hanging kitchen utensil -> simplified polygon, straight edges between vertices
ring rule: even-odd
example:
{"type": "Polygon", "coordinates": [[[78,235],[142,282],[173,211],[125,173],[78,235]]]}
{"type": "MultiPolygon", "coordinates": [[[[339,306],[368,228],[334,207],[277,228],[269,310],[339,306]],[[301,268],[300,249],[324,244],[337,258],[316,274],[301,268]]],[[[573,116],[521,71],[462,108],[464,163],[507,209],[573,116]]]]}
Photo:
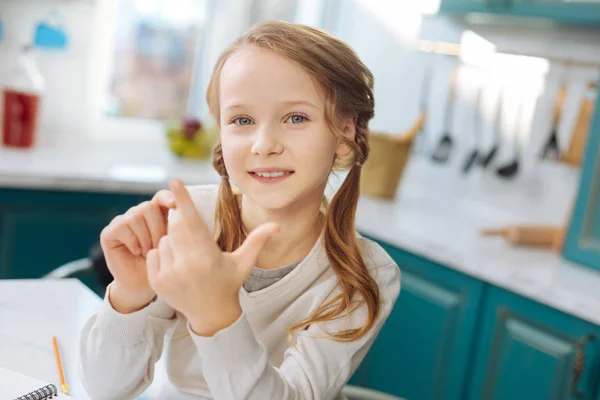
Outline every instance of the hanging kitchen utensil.
{"type": "Polygon", "coordinates": [[[482,83],[478,90],[473,109],[474,125],[473,123],[474,146],[473,150],[469,153],[463,166],[463,173],[468,173],[477,159],[481,157],[478,149],[480,144],[483,126],[481,108],[483,100],[483,95],[484,87],[482,83]]]}
{"type": "Polygon", "coordinates": [[[67,47],[68,43],[68,39],[65,27],[64,18],[58,8],[58,4],[55,2],[52,12],[45,17],[42,21],[40,21],[36,27],[34,35],[34,47],[52,49],[63,49],[67,47]]]}
{"type": "Polygon", "coordinates": [[[557,93],[553,113],[552,128],[547,141],[542,150],[540,158],[545,159],[558,160],[560,157],[560,150],[558,138],[558,132],[559,124],[566,95],[567,85],[564,79],[557,93]]]}
{"type": "MultiPolygon", "coordinates": [[[[430,92],[430,88],[432,77],[433,72],[434,60],[427,60],[425,70],[421,84],[421,90],[419,104],[420,111],[420,115],[424,117],[423,121],[415,139],[415,149],[417,152],[426,146],[424,145],[425,141],[426,131],[427,116],[428,100],[430,92]]],[[[431,55],[428,56],[431,58],[431,55]]]]}
{"type": "Polygon", "coordinates": [[[458,78],[458,69],[459,65],[458,62],[453,69],[450,84],[444,118],[444,132],[434,151],[431,156],[431,159],[436,162],[443,163],[448,162],[453,145],[453,141],[451,132],[454,109],[454,102],[456,94],[458,78]]]}
{"type": "Polygon", "coordinates": [[[503,90],[500,86],[500,91],[498,95],[498,101],[496,109],[496,115],[494,125],[494,143],[492,147],[488,153],[480,157],[479,161],[480,165],[484,168],[488,167],[495,157],[500,147],[502,136],[502,115],[503,109],[502,104],[504,100],[503,95],[503,90]]]}
{"type": "Polygon", "coordinates": [[[525,101],[521,100],[518,109],[516,120],[516,126],[513,127],[514,131],[514,156],[513,161],[505,165],[498,168],[497,173],[500,176],[504,178],[512,178],[518,173],[520,165],[520,160],[521,154],[519,140],[519,133],[521,122],[522,117],[523,109],[525,105],[525,101]]]}

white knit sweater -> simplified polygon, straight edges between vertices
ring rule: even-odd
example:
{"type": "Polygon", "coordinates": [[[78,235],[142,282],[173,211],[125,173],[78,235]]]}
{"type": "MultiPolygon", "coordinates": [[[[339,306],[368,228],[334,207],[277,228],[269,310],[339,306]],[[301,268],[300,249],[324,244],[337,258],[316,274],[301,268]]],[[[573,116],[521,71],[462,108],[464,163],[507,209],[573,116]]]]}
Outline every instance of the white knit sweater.
{"type": "MultiPolygon", "coordinates": [[[[341,390],[361,362],[391,311],[400,291],[400,273],[397,265],[381,247],[372,241],[358,237],[365,263],[379,285],[381,296],[380,314],[373,328],[363,337],[353,342],[343,343],[326,338],[326,333],[363,325],[368,315],[366,304],[355,310],[350,317],[313,325],[295,336],[295,347],[288,342],[288,328],[308,316],[312,310],[341,292],[336,275],[330,267],[321,238],[295,269],[279,281],[266,288],[250,293],[241,288],[239,295],[243,313],[235,323],[210,337],[200,337],[190,330],[185,318],[159,298],[144,309],[130,314],[120,314],[112,308],[107,295],[102,304],[83,329],[80,346],[80,376],[91,399],[129,399],[140,395],[152,382],[155,362],[164,356],[169,380],[168,394],[164,398],[282,400],[339,399],[341,390]]],[[[217,194],[217,186],[194,186],[188,188],[197,207],[211,230],[217,194]]]]}

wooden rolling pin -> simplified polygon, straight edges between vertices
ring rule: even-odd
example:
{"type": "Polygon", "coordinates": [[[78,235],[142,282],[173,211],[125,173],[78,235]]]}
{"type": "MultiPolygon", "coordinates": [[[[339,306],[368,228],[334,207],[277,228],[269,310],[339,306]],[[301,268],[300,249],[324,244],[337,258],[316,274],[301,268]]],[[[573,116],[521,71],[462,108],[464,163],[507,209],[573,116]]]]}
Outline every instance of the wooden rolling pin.
{"type": "Polygon", "coordinates": [[[564,239],[565,231],[564,227],[556,226],[537,226],[514,225],[496,229],[488,229],[481,232],[482,236],[502,236],[510,243],[516,245],[530,246],[548,248],[558,252],[561,252],[564,239]]]}

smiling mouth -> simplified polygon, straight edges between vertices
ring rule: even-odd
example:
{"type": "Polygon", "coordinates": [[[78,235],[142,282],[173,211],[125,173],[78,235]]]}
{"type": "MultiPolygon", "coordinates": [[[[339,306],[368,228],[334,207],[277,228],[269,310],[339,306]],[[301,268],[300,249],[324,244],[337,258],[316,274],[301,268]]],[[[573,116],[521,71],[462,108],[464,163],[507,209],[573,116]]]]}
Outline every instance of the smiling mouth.
{"type": "Polygon", "coordinates": [[[259,172],[251,171],[250,173],[257,176],[267,178],[274,178],[292,174],[295,172],[293,171],[281,171],[263,172],[259,172]]]}
{"type": "Polygon", "coordinates": [[[292,171],[250,171],[249,174],[255,179],[260,182],[265,183],[274,183],[279,182],[286,179],[295,173],[292,171]]]}

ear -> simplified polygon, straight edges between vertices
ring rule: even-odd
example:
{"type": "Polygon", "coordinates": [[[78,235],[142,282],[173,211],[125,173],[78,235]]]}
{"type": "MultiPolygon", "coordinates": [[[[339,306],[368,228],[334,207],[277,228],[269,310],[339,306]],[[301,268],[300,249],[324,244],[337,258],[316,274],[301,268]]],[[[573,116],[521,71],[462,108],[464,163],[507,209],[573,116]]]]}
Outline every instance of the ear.
{"type": "MultiPolygon", "coordinates": [[[[342,133],[344,137],[353,142],[354,142],[356,134],[356,117],[351,117],[349,118],[345,118],[342,122],[342,133]]],[[[338,144],[336,150],[336,157],[344,157],[350,154],[351,148],[341,139],[337,139],[338,144]]]]}

